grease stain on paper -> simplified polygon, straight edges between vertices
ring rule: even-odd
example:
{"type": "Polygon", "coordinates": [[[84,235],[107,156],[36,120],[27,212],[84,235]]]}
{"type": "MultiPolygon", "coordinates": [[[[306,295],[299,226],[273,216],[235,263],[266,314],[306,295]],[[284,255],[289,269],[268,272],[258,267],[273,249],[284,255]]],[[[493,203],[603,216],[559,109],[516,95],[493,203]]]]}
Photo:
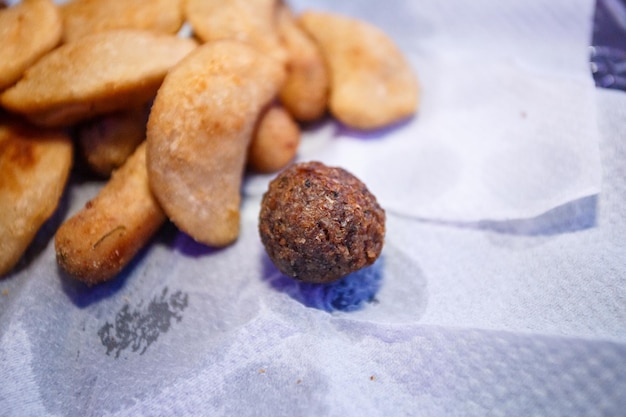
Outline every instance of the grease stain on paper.
{"type": "Polygon", "coordinates": [[[169,290],[166,286],[159,296],[155,296],[145,307],[142,300],[137,307],[133,308],[127,303],[117,312],[114,323],[106,322],[98,331],[101,342],[106,348],[106,354],[110,355],[115,351],[115,358],[119,357],[121,352],[127,349],[143,355],[151,344],[155,342],[161,334],[169,331],[173,320],[179,323],[182,319],[182,312],[188,305],[188,295],[180,290],[168,295],[169,290]]]}

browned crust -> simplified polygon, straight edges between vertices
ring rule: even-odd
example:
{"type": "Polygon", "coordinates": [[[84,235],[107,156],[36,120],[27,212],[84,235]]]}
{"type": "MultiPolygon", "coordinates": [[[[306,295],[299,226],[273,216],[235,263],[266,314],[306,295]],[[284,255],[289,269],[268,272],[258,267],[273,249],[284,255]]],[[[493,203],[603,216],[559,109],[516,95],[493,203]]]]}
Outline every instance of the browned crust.
{"type": "Polygon", "coordinates": [[[55,245],[58,264],[70,275],[91,285],[112,279],[128,264],[165,221],[165,215],[149,189],[145,159],[145,141],[133,154],[119,170],[115,171],[110,179],[95,198],[87,203],[85,207],[64,223],[58,230],[55,236],[55,245]]]}
{"type": "Polygon", "coordinates": [[[49,53],[27,70],[23,79],[0,95],[0,103],[9,110],[23,114],[35,123],[47,126],[69,125],[96,115],[132,107],[148,102],[155,94],[169,69],[196,47],[195,41],[168,35],[159,35],[144,31],[128,30],[118,30],[91,35],[62,46],[49,53]]]}
{"type": "Polygon", "coordinates": [[[263,197],[259,220],[259,233],[269,257],[281,272],[299,280],[315,283],[325,283],[334,281],[373,263],[381,253],[385,234],[385,212],[364,184],[350,173],[338,167],[328,167],[318,162],[293,164],[281,173],[271,182],[268,190],[263,197]]]}
{"type": "Polygon", "coordinates": [[[4,275],[15,266],[41,226],[55,211],[65,187],[72,164],[73,150],[71,139],[63,132],[52,130],[46,130],[16,123],[7,124],[0,120],[0,214],[0,276],[4,275]]]}

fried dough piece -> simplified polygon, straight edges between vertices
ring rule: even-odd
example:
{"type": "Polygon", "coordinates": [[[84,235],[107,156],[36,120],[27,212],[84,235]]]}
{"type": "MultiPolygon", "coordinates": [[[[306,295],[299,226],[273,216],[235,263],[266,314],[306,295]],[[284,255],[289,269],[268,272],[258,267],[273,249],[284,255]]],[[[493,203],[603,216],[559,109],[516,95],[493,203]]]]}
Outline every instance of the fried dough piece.
{"type": "Polygon", "coordinates": [[[128,108],[148,102],[154,96],[167,72],[171,67],[196,47],[195,41],[170,35],[160,35],[145,31],[129,30],[103,32],[85,37],[77,41],[66,44],[50,52],[27,70],[23,79],[0,95],[0,103],[7,109],[23,114],[36,124],[51,126],[64,126],[101,114],[128,108]]]}
{"type": "Polygon", "coordinates": [[[319,47],[297,23],[289,8],[281,3],[278,13],[278,32],[288,54],[287,67],[287,79],[279,94],[280,100],[295,119],[305,122],[317,120],[323,115],[327,107],[330,83],[328,71],[319,47]]]}
{"type": "Polygon", "coordinates": [[[260,173],[269,173],[276,172],[285,167],[295,158],[300,140],[300,128],[285,108],[278,104],[274,104],[264,111],[260,117],[248,151],[248,166],[252,171],[260,173]]]}
{"type": "Polygon", "coordinates": [[[366,130],[380,128],[400,121],[414,114],[417,110],[418,98],[418,84],[412,69],[400,50],[386,34],[376,27],[363,21],[330,13],[307,11],[300,16],[299,23],[319,44],[330,71],[331,85],[329,108],[332,114],[343,123],[354,128],[366,130]]]}
{"type": "Polygon", "coordinates": [[[262,52],[284,63],[286,59],[286,53],[279,38],[276,26],[277,0],[187,0],[185,6],[185,16],[197,37],[205,42],[228,39],[249,43],[262,52]]]}
{"type": "Polygon", "coordinates": [[[0,276],[4,275],[15,266],[45,221],[49,219],[56,209],[67,182],[73,159],[73,150],[71,138],[61,131],[40,129],[15,122],[9,124],[0,119],[0,214],[0,276]]]}
{"type": "Polygon", "coordinates": [[[57,6],[50,0],[23,0],[22,2],[6,9],[0,9],[0,91],[16,82],[28,67],[47,52],[54,48],[60,42],[62,31],[62,21],[57,6]]]}
{"type": "Polygon", "coordinates": [[[95,198],[87,203],[85,207],[60,226],[55,236],[55,245],[58,264],[70,275],[90,285],[100,283],[114,278],[134,257],[167,219],[151,192],[148,183],[145,159],[145,141],[133,154],[120,169],[114,172],[111,178],[95,198]]]}
{"type": "Polygon", "coordinates": [[[181,0],[126,0],[120,1],[98,0],[74,0],[60,6],[61,13],[63,20],[63,39],[65,43],[77,40],[87,35],[104,31],[122,29],[138,29],[170,34],[175,34],[181,28],[183,21],[181,0]]]}
{"type": "Polygon", "coordinates": [[[149,107],[144,105],[135,108],[100,116],[79,126],[77,130],[78,143],[87,164],[94,172],[103,177],[109,177],[114,169],[119,168],[134,151],[140,143],[144,142],[149,107]]]}
{"type": "Polygon", "coordinates": [[[240,188],[246,160],[246,154],[259,113],[275,96],[285,77],[284,68],[277,62],[244,43],[230,40],[204,44],[184,59],[168,73],[153,104],[147,127],[147,163],[151,188],[168,216],[180,229],[199,242],[212,246],[225,246],[236,240],[239,234],[240,202],[240,188]]]}

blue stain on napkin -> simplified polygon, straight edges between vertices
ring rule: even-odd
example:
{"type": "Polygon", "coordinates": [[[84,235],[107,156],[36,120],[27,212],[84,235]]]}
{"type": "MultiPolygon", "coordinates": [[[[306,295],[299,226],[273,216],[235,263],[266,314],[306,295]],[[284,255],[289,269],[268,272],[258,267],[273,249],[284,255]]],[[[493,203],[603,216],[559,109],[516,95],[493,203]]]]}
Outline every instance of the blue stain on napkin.
{"type": "Polygon", "coordinates": [[[265,261],[265,279],[277,290],[289,295],[306,306],[329,312],[338,311],[349,312],[359,310],[376,301],[375,297],[381,286],[383,271],[384,257],[382,256],[372,265],[352,273],[337,281],[326,284],[315,284],[299,281],[280,273],[266,256],[265,261]]]}

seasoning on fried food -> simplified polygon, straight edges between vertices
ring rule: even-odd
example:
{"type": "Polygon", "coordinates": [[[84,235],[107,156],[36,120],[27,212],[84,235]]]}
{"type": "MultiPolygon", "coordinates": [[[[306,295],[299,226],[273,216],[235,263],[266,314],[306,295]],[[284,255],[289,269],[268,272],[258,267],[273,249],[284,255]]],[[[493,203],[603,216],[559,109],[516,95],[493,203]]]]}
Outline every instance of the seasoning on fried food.
{"type": "Polygon", "coordinates": [[[291,165],[277,176],[270,184],[268,190],[263,197],[259,219],[259,230],[261,239],[270,258],[281,272],[298,280],[314,283],[329,283],[374,263],[382,251],[385,232],[385,212],[379,205],[375,197],[360,180],[342,168],[326,166],[318,161],[291,165]]]}
{"type": "Polygon", "coordinates": [[[197,241],[210,246],[222,247],[233,243],[239,235],[240,219],[241,186],[246,162],[246,152],[252,138],[254,128],[261,112],[275,97],[285,77],[284,68],[275,60],[268,57],[246,43],[228,40],[205,43],[184,59],[168,73],[153,104],[147,127],[147,162],[151,188],[171,221],[197,241]]]}
{"type": "Polygon", "coordinates": [[[150,191],[145,160],[145,141],[136,150],[120,169],[114,172],[112,176],[94,199],[89,201],[83,209],[61,225],[55,236],[55,246],[57,262],[69,275],[90,285],[100,283],[114,278],[137,254],[166,220],[164,213],[150,191]]]}
{"type": "Polygon", "coordinates": [[[7,109],[24,115],[34,123],[49,126],[66,126],[98,115],[128,108],[145,103],[153,98],[168,70],[196,47],[196,41],[171,35],[161,35],[146,31],[132,30],[119,30],[97,33],[63,45],[47,54],[28,69],[20,81],[0,95],[0,103],[7,109]]]}
{"type": "Polygon", "coordinates": [[[110,30],[127,29],[147,30],[161,33],[174,34],[179,30],[183,23],[182,6],[182,0],[125,0],[121,1],[99,0],[73,0],[60,6],[61,14],[63,21],[63,42],[70,42],[91,34],[110,30]]]}

